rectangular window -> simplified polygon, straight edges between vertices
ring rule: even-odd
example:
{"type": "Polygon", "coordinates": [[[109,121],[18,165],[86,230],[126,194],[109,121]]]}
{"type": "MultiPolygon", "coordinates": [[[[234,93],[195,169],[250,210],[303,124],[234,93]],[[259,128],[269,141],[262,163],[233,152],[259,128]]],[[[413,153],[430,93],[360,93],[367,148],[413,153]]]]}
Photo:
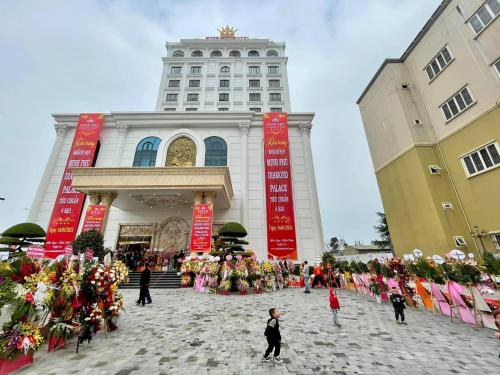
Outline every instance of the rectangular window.
{"type": "Polygon", "coordinates": [[[480,173],[500,166],[500,149],[497,142],[493,142],[481,148],[462,157],[463,165],[467,175],[472,176],[476,175],[480,173]]]}
{"type": "Polygon", "coordinates": [[[198,101],[199,95],[200,94],[187,94],[187,101],[196,101],[194,102],[198,101]]]}
{"type": "Polygon", "coordinates": [[[279,66],[268,66],[268,73],[271,74],[279,74],[279,66]]]}
{"type": "Polygon", "coordinates": [[[259,93],[249,93],[249,101],[261,101],[261,94],[259,93]]]}
{"type": "Polygon", "coordinates": [[[249,74],[260,74],[260,66],[249,66],[249,74]]]}
{"type": "Polygon", "coordinates": [[[260,87],[260,80],[249,80],[249,86],[252,87],[260,87]]]}
{"type": "Polygon", "coordinates": [[[257,113],[261,113],[261,108],[257,107],[250,107],[249,110],[254,112],[257,113]]]}
{"type": "Polygon", "coordinates": [[[200,87],[200,80],[189,80],[189,87],[200,87]]]}
{"type": "Polygon", "coordinates": [[[163,110],[165,111],[176,111],[176,108],[170,107],[168,107],[163,110]]]}
{"type": "Polygon", "coordinates": [[[229,93],[219,93],[219,101],[229,101],[229,93]]]}
{"type": "Polygon", "coordinates": [[[494,64],[494,66],[498,75],[500,76],[500,57],[494,64]]]}
{"type": "Polygon", "coordinates": [[[440,106],[447,121],[450,120],[459,114],[464,111],[474,103],[474,100],[468,87],[465,87],[458,92],[458,93],[454,95],[443,104],[440,106]]]}
{"type": "Polygon", "coordinates": [[[270,93],[270,101],[281,101],[281,93],[270,93]]]}
{"type": "Polygon", "coordinates": [[[229,108],[225,107],[220,107],[219,106],[218,111],[229,111],[229,108]]]}
{"type": "Polygon", "coordinates": [[[493,243],[494,243],[497,250],[500,250],[500,233],[495,233],[491,235],[493,243]]]}
{"type": "Polygon", "coordinates": [[[220,80],[220,87],[229,87],[229,83],[230,81],[226,79],[222,80],[220,80]]]}
{"type": "Polygon", "coordinates": [[[168,88],[169,87],[179,87],[180,85],[180,80],[169,80],[168,88]]]}
{"type": "Polygon", "coordinates": [[[192,107],[190,108],[186,108],[186,111],[197,111],[197,108],[196,107],[192,107]]]}
{"type": "Polygon", "coordinates": [[[425,70],[428,76],[429,82],[442,71],[452,60],[452,56],[448,47],[446,45],[431,62],[426,66],[425,70]]]}
{"type": "Polygon", "coordinates": [[[166,99],[167,102],[174,102],[178,100],[178,94],[167,94],[166,99]]]}
{"type": "Polygon", "coordinates": [[[181,74],[182,72],[182,67],[178,66],[172,66],[171,69],[171,74],[181,74]]]}
{"type": "Polygon", "coordinates": [[[487,0],[476,12],[468,21],[470,26],[477,36],[488,24],[489,24],[497,17],[500,12],[500,0],[487,0]]]}
{"type": "Polygon", "coordinates": [[[270,112],[282,112],[282,108],[280,107],[271,107],[270,110],[270,112]]]}
{"type": "Polygon", "coordinates": [[[280,87],[280,80],[276,79],[276,81],[274,78],[273,80],[269,80],[269,87],[280,87]]]}
{"type": "Polygon", "coordinates": [[[201,74],[201,66],[191,66],[190,70],[190,74],[201,74]]]}

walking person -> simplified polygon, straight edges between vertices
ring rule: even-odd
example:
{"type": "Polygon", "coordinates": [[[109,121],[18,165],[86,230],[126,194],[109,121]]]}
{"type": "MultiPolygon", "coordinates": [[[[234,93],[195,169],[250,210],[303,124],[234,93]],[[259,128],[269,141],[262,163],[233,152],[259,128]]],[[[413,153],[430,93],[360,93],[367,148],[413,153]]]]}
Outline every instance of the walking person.
{"type": "Polygon", "coordinates": [[[274,362],[280,364],[284,361],[280,358],[281,340],[281,336],[279,328],[279,323],[280,311],[276,308],[272,308],[269,310],[270,318],[267,322],[266,328],[264,334],[266,337],[268,345],[263,358],[263,361],[269,362],[271,359],[270,355],[274,348],[274,362]]]}
{"type": "Polygon", "coordinates": [[[304,261],[304,265],[303,272],[305,288],[305,293],[310,293],[310,276],[308,262],[306,261],[304,261]]]}
{"type": "Polygon", "coordinates": [[[152,303],[152,301],[149,290],[150,280],[151,275],[150,266],[151,265],[147,264],[146,265],[144,269],[141,273],[140,284],[140,293],[138,301],[135,303],[138,305],[145,306],[146,301],[146,299],[148,304],[152,303]]]}
{"type": "Polygon", "coordinates": [[[399,324],[408,325],[405,321],[404,309],[406,308],[404,302],[404,297],[398,292],[397,288],[393,287],[391,291],[390,301],[391,301],[393,306],[395,315],[396,323],[399,324]],[[399,318],[401,317],[401,323],[399,319],[399,318]]]}
{"type": "Polygon", "coordinates": [[[339,329],[341,326],[338,321],[338,313],[340,309],[340,304],[334,288],[330,287],[330,296],[329,298],[330,306],[333,316],[334,319],[334,323],[339,329]]]}

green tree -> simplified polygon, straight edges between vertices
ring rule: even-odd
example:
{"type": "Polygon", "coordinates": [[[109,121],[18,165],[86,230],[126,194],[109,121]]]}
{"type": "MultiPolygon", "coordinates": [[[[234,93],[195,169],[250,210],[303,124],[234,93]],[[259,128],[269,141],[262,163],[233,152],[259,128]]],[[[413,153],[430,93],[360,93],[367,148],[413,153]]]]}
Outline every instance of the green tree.
{"type": "Polygon", "coordinates": [[[101,232],[94,229],[89,230],[79,234],[72,243],[73,252],[76,255],[83,253],[88,249],[92,249],[94,257],[98,257],[101,261],[104,256],[104,243],[103,236],[101,232]]]}
{"type": "Polygon", "coordinates": [[[37,224],[27,222],[29,223],[23,223],[17,224],[9,228],[2,233],[0,239],[0,244],[11,246],[16,245],[18,250],[24,247],[27,247],[33,244],[37,243],[41,244],[45,242],[46,233],[44,229],[37,224]]]}
{"type": "Polygon", "coordinates": [[[239,223],[235,222],[229,222],[222,227],[219,231],[219,235],[214,237],[216,250],[225,254],[232,254],[242,252],[244,251],[243,245],[247,245],[249,243],[241,238],[247,237],[247,232],[245,228],[239,223]]]}
{"type": "Polygon", "coordinates": [[[377,212],[378,220],[378,225],[374,226],[374,230],[375,229],[380,239],[372,241],[372,244],[381,248],[385,248],[390,247],[392,251],[392,243],[388,225],[387,222],[385,213],[381,212],[377,212]]]}

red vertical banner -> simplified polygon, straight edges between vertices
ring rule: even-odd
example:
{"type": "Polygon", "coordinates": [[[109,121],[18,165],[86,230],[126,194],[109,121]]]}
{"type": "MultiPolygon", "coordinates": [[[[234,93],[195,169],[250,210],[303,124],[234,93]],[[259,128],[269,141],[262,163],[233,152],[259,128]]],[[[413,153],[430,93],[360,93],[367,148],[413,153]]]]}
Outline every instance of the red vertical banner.
{"type": "Polygon", "coordinates": [[[209,252],[211,249],[212,223],[213,215],[213,208],[211,203],[204,204],[198,203],[194,203],[193,216],[191,232],[191,237],[190,248],[191,252],[209,252]]]}
{"type": "Polygon", "coordinates": [[[268,257],[286,258],[297,259],[297,249],[291,175],[287,117],[286,113],[280,113],[270,112],[263,115],[264,142],[264,151],[267,221],[267,231],[268,257]]]}
{"type": "Polygon", "coordinates": [[[94,157],[100,132],[104,118],[104,114],[81,114],[78,121],[73,141],[54,206],[48,228],[45,246],[47,257],[55,258],[59,255],[64,253],[64,248],[75,239],[77,230],[85,198],[85,194],[75,191],[72,185],[72,177],[71,168],[80,167],[91,167],[94,157]]]}
{"type": "Polygon", "coordinates": [[[86,213],[82,227],[82,232],[94,229],[98,231],[102,231],[103,227],[104,219],[106,214],[107,206],[104,204],[96,205],[90,204],[87,208],[86,213]]]}

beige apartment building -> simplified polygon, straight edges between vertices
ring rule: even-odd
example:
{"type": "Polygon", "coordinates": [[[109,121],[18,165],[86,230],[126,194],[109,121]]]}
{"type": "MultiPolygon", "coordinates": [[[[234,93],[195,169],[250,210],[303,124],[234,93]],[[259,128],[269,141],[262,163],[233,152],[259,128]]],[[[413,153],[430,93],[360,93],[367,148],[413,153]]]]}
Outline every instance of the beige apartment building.
{"type": "Polygon", "coordinates": [[[417,248],[422,249],[425,255],[443,254],[455,248],[481,255],[485,251],[500,251],[500,133],[500,0],[444,0],[400,58],[386,59],[382,64],[357,101],[361,114],[384,207],[396,254],[400,256],[417,248]]]}

